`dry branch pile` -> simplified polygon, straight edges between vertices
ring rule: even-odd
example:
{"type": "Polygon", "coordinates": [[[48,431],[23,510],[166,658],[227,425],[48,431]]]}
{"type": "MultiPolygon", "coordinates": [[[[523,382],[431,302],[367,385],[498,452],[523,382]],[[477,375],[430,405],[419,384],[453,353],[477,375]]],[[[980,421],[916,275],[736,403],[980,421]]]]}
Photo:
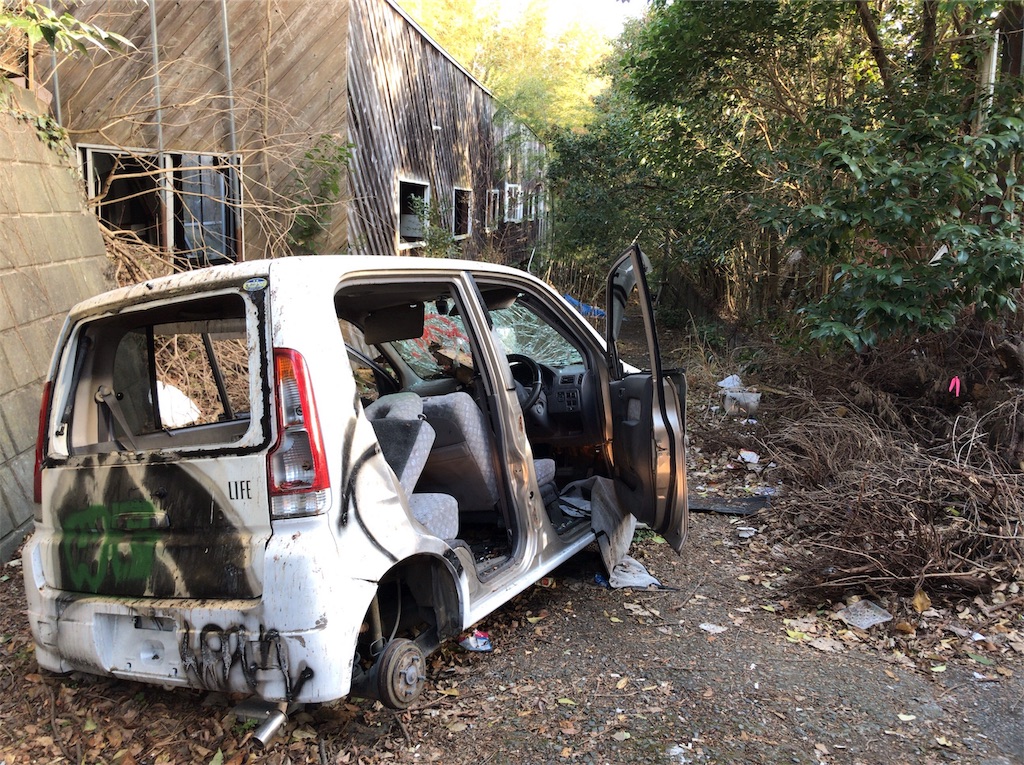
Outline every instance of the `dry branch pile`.
{"type": "MultiPolygon", "coordinates": [[[[912,594],[922,589],[933,597],[953,599],[988,592],[1001,583],[1024,577],[1024,477],[1019,460],[1024,391],[1001,380],[992,344],[984,347],[953,343],[940,348],[908,344],[847,365],[818,363],[814,370],[790,368],[784,374],[801,383],[777,399],[777,410],[787,418],[771,436],[771,451],[784,472],[788,500],[777,505],[775,529],[792,544],[795,584],[810,595],[837,598],[850,594],[912,594]],[[957,399],[949,390],[949,381],[956,372],[964,376],[964,396],[957,399]]],[[[766,370],[773,378],[781,369],[766,370]]]]}

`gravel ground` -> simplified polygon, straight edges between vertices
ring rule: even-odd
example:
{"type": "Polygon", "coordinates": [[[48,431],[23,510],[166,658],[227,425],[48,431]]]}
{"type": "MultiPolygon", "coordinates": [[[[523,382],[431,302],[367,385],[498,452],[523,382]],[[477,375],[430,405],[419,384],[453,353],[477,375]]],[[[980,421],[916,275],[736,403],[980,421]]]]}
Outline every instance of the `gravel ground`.
{"type": "MultiPolygon", "coordinates": [[[[1024,764],[1024,659],[1014,651],[995,651],[976,662],[980,650],[953,636],[940,645],[943,655],[900,658],[886,641],[886,624],[865,633],[847,632],[823,610],[817,615],[792,605],[771,568],[765,545],[740,541],[728,515],[693,514],[689,543],[680,557],[650,534],[640,534],[632,552],[672,590],[612,591],[594,583],[600,564],[596,551],[587,551],[554,573],[554,588],[535,586],[479,625],[491,634],[493,653],[469,653],[452,646],[432,656],[429,687],[413,710],[398,714],[358,699],[299,713],[263,755],[250,750],[249,731],[231,716],[232,700],[218,694],[162,689],[84,676],[41,677],[32,656],[19,569],[4,567],[0,595],[0,764],[57,762],[360,763],[851,763],[969,763],[979,765],[1024,764]],[[815,629],[830,650],[816,650],[806,639],[815,629]]],[[[942,618],[918,629],[942,629],[942,618]]]]}

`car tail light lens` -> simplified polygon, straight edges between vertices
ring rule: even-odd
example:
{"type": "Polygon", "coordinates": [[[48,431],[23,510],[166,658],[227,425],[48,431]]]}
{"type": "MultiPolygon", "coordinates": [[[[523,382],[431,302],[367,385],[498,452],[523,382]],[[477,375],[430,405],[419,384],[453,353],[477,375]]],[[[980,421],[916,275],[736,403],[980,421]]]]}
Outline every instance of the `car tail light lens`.
{"type": "Polygon", "coordinates": [[[276,519],[314,515],[324,512],[329,503],[329,479],[315,402],[304,360],[299,352],[289,349],[274,349],[279,438],[268,457],[268,471],[270,488],[272,517],[276,519]]]}
{"type": "MultiPolygon", "coordinates": [[[[37,505],[41,504],[42,498],[41,475],[48,415],[52,391],[52,382],[48,381],[44,384],[38,422],[33,481],[33,499],[37,505]]],[[[36,520],[41,520],[41,508],[37,507],[35,512],[36,520]]]]}

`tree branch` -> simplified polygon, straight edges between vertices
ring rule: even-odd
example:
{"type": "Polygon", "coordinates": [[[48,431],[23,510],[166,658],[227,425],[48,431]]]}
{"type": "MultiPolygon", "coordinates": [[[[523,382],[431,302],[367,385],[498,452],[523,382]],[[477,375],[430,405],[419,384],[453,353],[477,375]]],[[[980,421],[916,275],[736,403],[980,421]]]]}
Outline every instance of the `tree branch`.
{"type": "Polygon", "coordinates": [[[886,54],[878,32],[876,24],[867,0],[857,0],[856,5],[861,24],[870,43],[870,50],[878,68],[881,79],[886,90],[891,90],[892,85],[891,64],[886,54]]]}

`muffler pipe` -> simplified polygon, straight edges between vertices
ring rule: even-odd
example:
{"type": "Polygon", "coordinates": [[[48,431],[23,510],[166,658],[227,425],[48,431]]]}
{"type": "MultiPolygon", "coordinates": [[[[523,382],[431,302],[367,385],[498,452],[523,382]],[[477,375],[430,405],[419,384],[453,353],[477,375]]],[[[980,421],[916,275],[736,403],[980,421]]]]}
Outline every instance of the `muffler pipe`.
{"type": "Polygon", "coordinates": [[[270,741],[279,731],[287,721],[287,715],[279,709],[275,709],[269,713],[264,721],[254,730],[252,741],[254,746],[261,751],[265,749],[270,741]]]}

